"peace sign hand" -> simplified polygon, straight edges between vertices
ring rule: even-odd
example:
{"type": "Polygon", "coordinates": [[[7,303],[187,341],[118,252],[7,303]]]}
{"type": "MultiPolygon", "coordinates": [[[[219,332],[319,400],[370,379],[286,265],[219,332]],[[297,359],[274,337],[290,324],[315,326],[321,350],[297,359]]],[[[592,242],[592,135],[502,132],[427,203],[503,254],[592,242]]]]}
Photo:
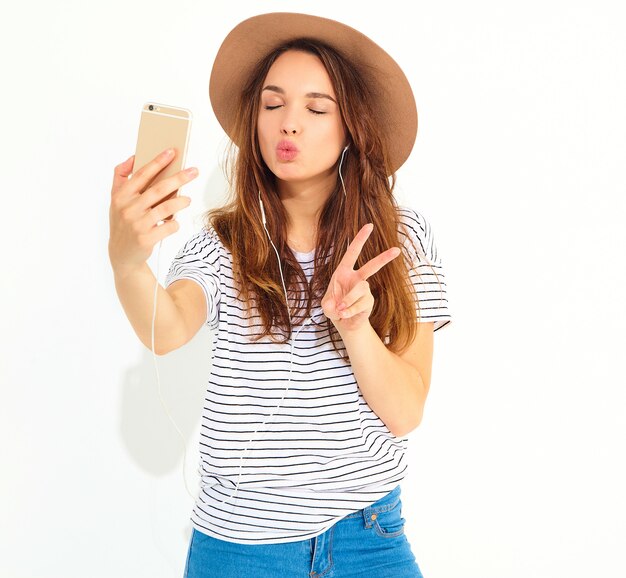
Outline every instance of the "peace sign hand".
{"type": "Polygon", "coordinates": [[[358,270],[353,269],[362,250],[373,229],[373,224],[369,223],[362,228],[349,246],[345,254],[331,278],[329,285],[321,303],[324,314],[331,320],[340,333],[358,330],[366,323],[373,309],[374,301],[367,279],[400,254],[401,250],[397,247],[390,248],[369,261],[358,270]]]}

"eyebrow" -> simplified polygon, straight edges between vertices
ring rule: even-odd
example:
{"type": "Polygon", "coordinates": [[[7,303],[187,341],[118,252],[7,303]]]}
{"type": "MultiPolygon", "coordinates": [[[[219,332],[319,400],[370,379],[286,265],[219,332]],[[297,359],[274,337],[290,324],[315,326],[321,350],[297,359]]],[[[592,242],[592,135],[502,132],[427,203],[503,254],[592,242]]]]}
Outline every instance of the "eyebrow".
{"type": "MultiPolygon", "coordinates": [[[[316,92],[310,92],[306,94],[305,93],[305,97],[310,98],[325,98],[330,100],[336,104],[336,100],[329,95],[324,93],[316,92]]],[[[261,90],[263,91],[267,90],[275,92],[284,95],[285,93],[284,89],[275,85],[267,85],[261,90]]]]}

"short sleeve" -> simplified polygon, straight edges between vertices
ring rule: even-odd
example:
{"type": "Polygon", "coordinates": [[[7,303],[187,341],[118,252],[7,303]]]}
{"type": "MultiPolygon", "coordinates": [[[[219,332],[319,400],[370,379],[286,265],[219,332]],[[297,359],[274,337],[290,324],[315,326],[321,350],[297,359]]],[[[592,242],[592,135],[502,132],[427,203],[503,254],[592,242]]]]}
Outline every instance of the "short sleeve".
{"type": "Polygon", "coordinates": [[[174,282],[180,279],[190,279],[199,284],[203,290],[206,298],[207,314],[206,324],[213,328],[217,327],[218,315],[218,308],[220,297],[220,282],[219,269],[220,245],[216,234],[203,227],[200,231],[195,234],[186,242],[175,256],[171,264],[165,280],[164,287],[166,288],[174,282]]]}
{"type": "Polygon", "coordinates": [[[411,257],[412,265],[410,272],[410,277],[416,300],[416,313],[419,305],[420,322],[434,322],[434,332],[450,324],[452,317],[448,302],[446,278],[443,262],[437,250],[433,231],[431,225],[422,214],[410,208],[399,207],[400,222],[404,227],[405,232],[400,234],[407,252],[411,257]]]}

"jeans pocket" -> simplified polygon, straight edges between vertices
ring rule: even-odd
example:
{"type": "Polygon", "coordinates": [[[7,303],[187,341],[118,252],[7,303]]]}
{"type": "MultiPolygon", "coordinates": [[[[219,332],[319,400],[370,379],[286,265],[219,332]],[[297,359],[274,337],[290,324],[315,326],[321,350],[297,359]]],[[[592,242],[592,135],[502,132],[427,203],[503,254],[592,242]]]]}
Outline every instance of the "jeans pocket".
{"type": "Polygon", "coordinates": [[[376,517],[373,521],[373,528],[378,535],[385,538],[392,538],[404,534],[405,528],[405,520],[401,515],[402,504],[400,499],[399,499],[392,509],[376,513],[376,517]]]}

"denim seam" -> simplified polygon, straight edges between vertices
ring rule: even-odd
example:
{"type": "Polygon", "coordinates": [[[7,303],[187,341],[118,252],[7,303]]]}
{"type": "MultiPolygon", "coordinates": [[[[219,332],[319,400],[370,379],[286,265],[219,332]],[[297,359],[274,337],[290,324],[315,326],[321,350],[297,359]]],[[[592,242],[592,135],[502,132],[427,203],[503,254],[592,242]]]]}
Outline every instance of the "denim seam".
{"type": "Polygon", "coordinates": [[[326,569],[322,573],[318,574],[316,572],[315,578],[321,578],[325,575],[332,570],[333,565],[332,552],[333,541],[334,529],[334,525],[330,530],[328,538],[329,541],[328,546],[328,565],[326,569]]]}

